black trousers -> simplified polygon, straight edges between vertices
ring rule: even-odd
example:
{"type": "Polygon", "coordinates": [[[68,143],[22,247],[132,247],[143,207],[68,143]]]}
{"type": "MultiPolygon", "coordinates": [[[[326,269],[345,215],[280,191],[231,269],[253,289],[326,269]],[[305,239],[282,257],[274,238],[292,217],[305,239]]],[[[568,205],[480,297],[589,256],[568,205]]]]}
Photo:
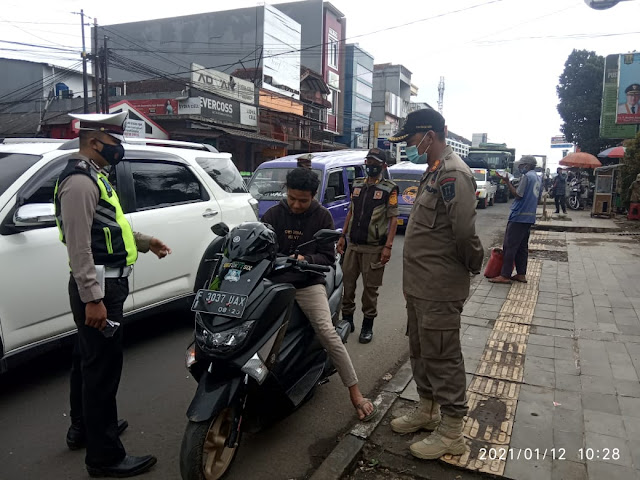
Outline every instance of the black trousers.
{"type": "Polygon", "coordinates": [[[561,207],[562,209],[563,213],[566,213],[566,196],[564,195],[555,195],[555,203],[556,213],[559,213],[560,209],[561,207]]]}
{"type": "MultiPolygon", "coordinates": [[[[85,305],[80,298],[75,279],[71,275],[69,283],[69,297],[74,320],[78,329],[73,355],[70,388],[71,417],[74,422],[82,421],[87,441],[85,464],[96,467],[109,465],[120,461],[126,454],[117,432],[117,415],[116,396],[120,380],[123,362],[122,325],[118,328],[113,337],[107,338],[97,329],[85,325],[85,305]]],[[[105,279],[105,296],[103,301],[107,310],[107,318],[112,321],[123,322],[123,305],[129,293],[128,278],[109,279],[105,279]]]]}
{"type": "Polygon", "coordinates": [[[517,274],[526,276],[528,259],[528,244],[532,223],[509,222],[505,234],[503,246],[504,257],[503,258],[503,265],[501,273],[502,277],[510,278],[512,274],[514,263],[516,268],[517,274]]]}

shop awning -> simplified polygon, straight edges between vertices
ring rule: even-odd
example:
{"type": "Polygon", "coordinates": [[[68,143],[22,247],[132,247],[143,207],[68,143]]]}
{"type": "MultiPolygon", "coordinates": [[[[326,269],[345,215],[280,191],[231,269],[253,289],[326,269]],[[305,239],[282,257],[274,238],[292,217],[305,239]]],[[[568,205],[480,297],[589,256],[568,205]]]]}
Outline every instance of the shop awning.
{"type": "Polygon", "coordinates": [[[232,128],[215,126],[213,129],[221,131],[234,138],[242,140],[248,140],[254,143],[260,143],[273,146],[288,146],[288,143],[265,136],[255,132],[233,129],[232,128]]]}

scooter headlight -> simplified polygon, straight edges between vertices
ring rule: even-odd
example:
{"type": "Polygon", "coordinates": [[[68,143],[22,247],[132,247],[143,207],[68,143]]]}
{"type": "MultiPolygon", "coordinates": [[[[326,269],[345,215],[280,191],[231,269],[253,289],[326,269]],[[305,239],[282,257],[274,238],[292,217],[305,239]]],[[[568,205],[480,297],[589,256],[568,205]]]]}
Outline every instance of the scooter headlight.
{"type": "Polygon", "coordinates": [[[253,357],[246,362],[246,363],[241,369],[242,372],[248,375],[258,382],[258,384],[262,384],[268,375],[269,371],[257,352],[253,357]]]}
{"type": "Polygon", "coordinates": [[[192,343],[188,348],[185,354],[185,364],[187,369],[189,369],[197,362],[196,357],[195,343],[192,343]]]}
{"type": "Polygon", "coordinates": [[[205,353],[214,354],[226,353],[242,345],[253,328],[255,321],[246,321],[239,325],[230,329],[218,332],[212,332],[205,327],[201,321],[196,321],[196,327],[195,334],[196,340],[205,353]]]}

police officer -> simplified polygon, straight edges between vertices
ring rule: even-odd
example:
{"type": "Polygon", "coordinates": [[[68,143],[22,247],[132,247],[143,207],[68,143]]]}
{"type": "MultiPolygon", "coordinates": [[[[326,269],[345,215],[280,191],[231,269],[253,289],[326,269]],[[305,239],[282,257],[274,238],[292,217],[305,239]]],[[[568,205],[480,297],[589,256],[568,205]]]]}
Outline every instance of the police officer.
{"type": "Polygon", "coordinates": [[[370,343],[373,336],[373,324],[377,314],[378,289],[382,284],[385,266],[390,259],[393,242],[396,233],[398,209],[398,187],[391,181],[383,178],[383,172],[388,166],[388,152],[374,147],[367,153],[365,166],[368,177],[354,180],[350,208],[344,224],[343,234],[337,245],[337,251],[345,255],[343,263],[344,279],[344,290],[342,306],[342,317],[351,324],[351,332],[355,329],[353,317],[356,308],[355,299],[356,283],[358,278],[362,273],[363,281],[362,308],[364,316],[359,343],[370,343]],[[345,254],[345,238],[349,239],[345,254]]]}
{"type": "Polygon", "coordinates": [[[69,284],[69,293],[71,308],[78,331],[74,350],[71,378],[71,426],[66,437],[70,449],[86,448],[85,464],[90,476],[107,477],[129,477],[148,471],[156,462],[156,458],[150,455],[140,457],[128,456],[118,437],[127,424],[117,419],[116,397],[123,363],[122,330],[118,325],[123,320],[123,305],[129,293],[128,277],[137,258],[137,251],[146,252],[150,250],[160,259],[172,252],[161,240],[138,233],[134,233],[124,215],[116,193],[108,180],[104,170],[110,164],[112,169],[125,156],[122,144],[123,126],[127,112],[117,114],[70,115],[79,121],[80,137],[79,152],[70,155],[66,166],[58,178],[54,196],[57,223],[61,240],[67,247],[71,272],[69,284]]]}
{"type": "Polygon", "coordinates": [[[465,368],[461,348],[459,331],[463,304],[469,293],[470,274],[479,274],[483,259],[483,247],[475,231],[476,184],[470,169],[446,143],[445,119],[433,109],[422,109],[409,114],[403,128],[389,141],[396,142],[407,141],[406,156],[413,163],[427,164],[427,170],[422,178],[405,234],[403,262],[403,289],[407,304],[411,364],[420,399],[419,405],[414,413],[394,419],[391,423],[392,431],[399,433],[412,433],[423,429],[433,431],[430,435],[410,447],[411,453],[420,459],[436,459],[445,454],[460,455],[466,450],[462,434],[463,418],[467,414],[465,368]]]}

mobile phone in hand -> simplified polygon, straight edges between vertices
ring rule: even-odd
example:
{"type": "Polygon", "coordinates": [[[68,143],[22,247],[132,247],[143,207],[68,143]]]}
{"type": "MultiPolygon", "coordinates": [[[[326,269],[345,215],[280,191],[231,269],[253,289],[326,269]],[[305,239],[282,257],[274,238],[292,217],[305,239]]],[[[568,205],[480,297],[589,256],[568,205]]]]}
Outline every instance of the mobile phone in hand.
{"type": "Polygon", "coordinates": [[[119,328],[120,324],[119,322],[112,321],[108,319],[106,320],[107,326],[102,330],[102,334],[107,338],[112,338],[115,333],[118,328],[119,328]]]}

